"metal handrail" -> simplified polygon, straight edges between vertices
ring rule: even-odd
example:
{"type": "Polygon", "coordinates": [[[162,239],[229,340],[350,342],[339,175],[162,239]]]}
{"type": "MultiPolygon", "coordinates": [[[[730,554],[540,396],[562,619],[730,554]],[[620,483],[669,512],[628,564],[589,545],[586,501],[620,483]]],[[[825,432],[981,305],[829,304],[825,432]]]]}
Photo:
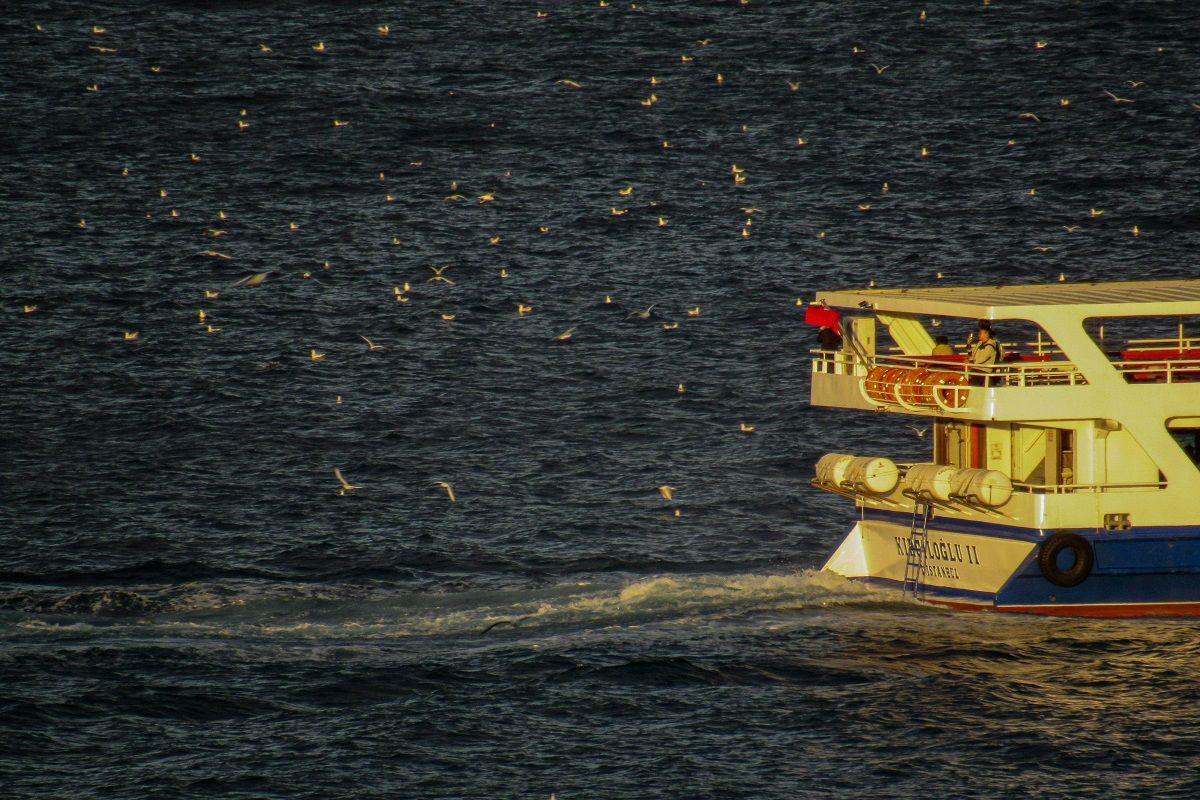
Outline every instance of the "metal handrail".
{"type": "Polygon", "coordinates": [[[1165,377],[1165,383],[1169,384],[1178,383],[1194,383],[1200,380],[1200,359],[1161,359],[1159,360],[1139,360],[1112,362],[1115,369],[1124,376],[1128,383],[1130,376],[1136,374],[1144,375],[1146,379],[1156,382],[1156,378],[1165,377]],[[1183,379],[1184,374],[1187,378],[1183,379]]]}
{"type": "MultiPolygon", "coordinates": [[[[856,367],[893,366],[932,368],[968,375],[973,386],[986,388],[1058,385],[1085,385],[1087,381],[1075,365],[1069,361],[1012,362],[990,365],[980,365],[956,361],[940,360],[934,356],[917,356],[883,355],[868,361],[850,352],[813,349],[813,373],[836,374],[838,364],[843,367],[842,374],[853,374],[856,367]]],[[[1165,378],[1166,383],[1197,382],[1200,378],[1200,359],[1167,359],[1110,361],[1121,375],[1137,373],[1165,378]]]]}
{"type": "Polygon", "coordinates": [[[1128,345],[1172,345],[1180,347],[1180,349],[1190,349],[1194,347],[1200,347],[1200,338],[1188,337],[1173,337],[1169,338],[1129,339],[1125,340],[1128,345]]]}
{"type": "Polygon", "coordinates": [[[894,404],[909,412],[932,410],[948,414],[973,414],[969,399],[972,388],[1000,388],[1046,386],[1080,385],[1088,383],[1071,362],[1047,362],[983,365],[954,361],[940,361],[935,357],[899,356],[877,356],[873,362],[863,363],[857,355],[841,351],[818,350],[813,349],[812,371],[816,374],[846,374],[856,378],[861,395],[867,404],[876,407],[894,404]],[[866,375],[856,373],[863,366],[894,366],[912,369],[919,368],[964,375],[967,383],[960,385],[931,387],[931,403],[914,403],[904,400],[899,383],[893,386],[891,394],[876,399],[868,394],[866,375]],[[956,401],[950,402],[942,393],[951,391],[956,401]]]}
{"type": "Polygon", "coordinates": [[[823,350],[818,348],[809,351],[814,356],[812,360],[813,366],[813,372],[825,374],[835,374],[836,370],[827,368],[841,364],[852,368],[846,374],[854,375],[853,368],[860,363],[857,356],[838,350],[823,350]]]}
{"type": "Polygon", "coordinates": [[[874,366],[888,365],[915,368],[937,369],[942,371],[961,373],[973,379],[972,385],[987,388],[1003,386],[1081,385],[1086,383],[1084,376],[1072,362],[1064,361],[1022,362],[1007,362],[999,364],[973,364],[966,362],[940,360],[935,356],[880,356],[875,359],[874,366]]]}
{"type": "MultiPolygon", "coordinates": [[[[1011,481],[1014,492],[1052,494],[1085,493],[1102,493],[1107,491],[1129,489],[1158,490],[1168,487],[1168,481],[1120,483],[1080,484],[1038,484],[1016,481],[1011,481]]],[[[901,484],[910,468],[921,462],[894,462],[899,469],[901,484]]],[[[952,467],[956,465],[945,465],[952,467]]]]}
{"type": "MultiPolygon", "coordinates": [[[[1000,345],[1006,353],[1013,353],[1035,355],[1065,355],[1065,351],[1058,347],[1045,341],[1040,342],[1036,341],[1021,342],[1011,341],[1001,341],[1000,345]]],[[[968,352],[972,345],[968,344],[948,343],[951,348],[964,354],[968,352]]],[[[897,345],[889,345],[882,348],[891,353],[903,353],[903,349],[897,345]]],[[[1172,343],[1178,341],[1173,339],[1168,341],[1172,343]]]]}
{"type": "Polygon", "coordinates": [[[1014,490],[1030,493],[1062,494],[1080,492],[1102,493],[1114,489],[1164,489],[1168,485],[1166,481],[1133,483],[1077,484],[1033,484],[1013,481],[1012,486],[1014,490]]]}

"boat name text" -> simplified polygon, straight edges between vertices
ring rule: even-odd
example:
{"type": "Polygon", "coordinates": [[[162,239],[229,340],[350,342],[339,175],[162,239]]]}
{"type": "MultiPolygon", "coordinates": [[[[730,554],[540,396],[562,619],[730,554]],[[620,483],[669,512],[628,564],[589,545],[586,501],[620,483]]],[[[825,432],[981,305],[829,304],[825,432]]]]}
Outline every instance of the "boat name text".
{"type": "MultiPolygon", "coordinates": [[[[955,543],[950,543],[937,539],[930,539],[927,544],[927,559],[949,563],[958,563],[970,565],[980,565],[978,552],[975,546],[955,543]]],[[[910,546],[910,540],[906,537],[896,535],[894,539],[898,554],[907,558],[910,546]]]]}

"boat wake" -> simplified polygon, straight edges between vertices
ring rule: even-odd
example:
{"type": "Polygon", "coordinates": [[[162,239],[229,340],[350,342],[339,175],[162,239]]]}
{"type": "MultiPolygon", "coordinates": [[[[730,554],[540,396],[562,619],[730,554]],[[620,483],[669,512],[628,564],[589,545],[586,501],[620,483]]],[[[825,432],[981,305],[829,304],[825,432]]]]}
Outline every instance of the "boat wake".
{"type": "Polygon", "coordinates": [[[809,570],[779,575],[680,575],[649,577],[627,583],[571,582],[533,589],[477,590],[447,593],[401,592],[376,587],[320,584],[187,584],[165,589],[110,588],[63,591],[11,592],[0,595],[0,638],[26,637],[40,633],[113,634],[116,628],[142,636],[149,634],[209,638],[292,638],[310,640],[354,640],[417,637],[493,636],[518,631],[573,630],[729,618],[760,613],[797,611],[835,606],[894,603],[899,597],[872,590],[828,572],[809,570]]]}

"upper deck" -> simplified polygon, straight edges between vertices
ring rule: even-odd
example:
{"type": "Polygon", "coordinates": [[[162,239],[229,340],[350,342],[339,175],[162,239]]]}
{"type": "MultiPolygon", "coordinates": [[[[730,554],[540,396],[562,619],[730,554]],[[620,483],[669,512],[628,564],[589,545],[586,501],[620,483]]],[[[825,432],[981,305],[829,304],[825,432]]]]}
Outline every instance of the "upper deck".
{"type": "Polygon", "coordinates": [[[814,350],[812,394],[813,404],[975,420],[1033,421],[1069,418],[1120,420],[1132,411],[1159,418],[1200,414],[1200,337],[1186,334],[1185,321],[1200,324],[1200,279],[1072,284],[841,290],[816,293],[815,302],[843,312],[843,347],[836,351],[814,350]],[[963,336],[978,318],[998,321],[1005,357],[994,365],[970,365],[966,344],[952,345],[953,354],[934,356],[933,328],[963,336]],[[1110,331],[1130,319],[1171,324],[1173,335],[1142,338],[1113,337],[1110,331]],[[1025,338],[1006,338],[1004,328],[1019,322],[1029,335],[1025,338]],[[890,344],[877,337],[877,327],[889,336],[890,344]]]}

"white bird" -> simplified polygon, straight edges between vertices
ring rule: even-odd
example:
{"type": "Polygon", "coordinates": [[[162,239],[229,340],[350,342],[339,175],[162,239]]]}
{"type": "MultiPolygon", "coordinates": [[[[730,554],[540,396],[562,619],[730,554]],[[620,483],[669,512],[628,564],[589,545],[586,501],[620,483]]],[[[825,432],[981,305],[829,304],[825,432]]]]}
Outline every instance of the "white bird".
{"type": "Polygon", "coordinates": [[[335,467],[334,472],[335,476],[340,483],[339,494],[343,495],[348,492],[352,492],[363,487],[359,485],[350,484],[344,477],[339,468],[335,467]]]}
{"type": "Polygon", "coordinates": [[[653,304],[641,311],[636,311],[632,312],[629,316],[636,316],[641,319],[646,320],[650,318],[651,311],[656,306],[653,304]]]}
{"type": "Polygon", "coordinates": [[[271,274],[269,271],[248,276],[234,283],[231,286],[257,287],[263,284],[271,274]]]}
{"type": "Polygon", "coordinates": [[[438,481],[434,484],[446,491],[447,496],[451,503],[456,503],[456,497],[453,488],[450,483],[443,481],[438,481]]]}
{"type": "Polygon", "coordinates": [[[929,427],[919,428],[910,425],[906,426],[915,433],[918,438],[924,438],[928,430],[929,427]]]}
{"type": "Polygon", "coordinates": [[[373,342],[368,338],[364,336],[360,335],[360,336],[367,344],[369,351],[381,351],[385,349],[384,347],[373,342]]]}

